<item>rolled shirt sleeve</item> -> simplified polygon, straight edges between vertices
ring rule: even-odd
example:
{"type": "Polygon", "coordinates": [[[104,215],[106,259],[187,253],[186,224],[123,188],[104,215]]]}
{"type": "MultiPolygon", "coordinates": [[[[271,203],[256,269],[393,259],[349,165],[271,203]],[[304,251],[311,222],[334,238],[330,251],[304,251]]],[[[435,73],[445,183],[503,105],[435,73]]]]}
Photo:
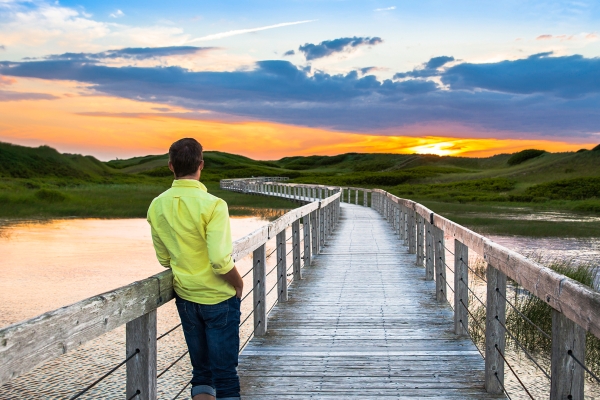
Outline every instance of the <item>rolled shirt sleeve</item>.
{"type": "Polygon", "coordinates": [[[233,250],[228,209],[226,202],[219,199],[216,204],[206,228],[206,239],[208,251],[208,255],[211,266],[215,274],[222,275],[227,273],[232,270],[234,266],[234,262],[232,258],[232,252],[233,250]]]}

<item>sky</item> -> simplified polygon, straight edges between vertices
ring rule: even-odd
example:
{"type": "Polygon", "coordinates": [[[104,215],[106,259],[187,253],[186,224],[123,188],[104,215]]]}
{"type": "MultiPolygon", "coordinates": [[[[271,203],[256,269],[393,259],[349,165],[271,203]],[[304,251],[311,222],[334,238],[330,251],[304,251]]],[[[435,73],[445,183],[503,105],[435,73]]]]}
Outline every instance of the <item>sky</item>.
{"type": "Polygon", "coordinates": [[[207,150],[225,151],[263,160],[293,155],[334,154],[349,152],[424,153],[481,157],[536,147],[555,152],[591,148],[600,143],[600,4],[595,0],[507,0],[499,1],[433,0],[323,0],[198,2],[194,1],[90,1],[0,0],[0,141],[32,146],[49,145],[63,152],[90,154],[104,160],[165,153],[172,142],[182,137],[196,137],[207,150]]]}

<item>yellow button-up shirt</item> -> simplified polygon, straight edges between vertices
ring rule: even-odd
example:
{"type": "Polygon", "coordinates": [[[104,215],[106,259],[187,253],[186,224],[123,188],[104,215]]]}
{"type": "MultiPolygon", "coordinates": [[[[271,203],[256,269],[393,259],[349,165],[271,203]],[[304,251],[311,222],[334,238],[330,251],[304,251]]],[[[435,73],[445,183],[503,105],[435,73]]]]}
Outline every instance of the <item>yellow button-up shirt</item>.
{"type": "Polygon", "coordinates": [[[173,181],[172,187],[154,199],[149,207],[147,219],[150,224],[153,243],[159,263],[163,266],[172,269],[174,278],[173,284],[176,294],[186,300],[201,304],[216,304],[235,296],[236,290],[220,276],[233,269],[232,246],[228,208],[225,201],[208,193],[206,187],[198,181],[185,179],[173,181]]]}

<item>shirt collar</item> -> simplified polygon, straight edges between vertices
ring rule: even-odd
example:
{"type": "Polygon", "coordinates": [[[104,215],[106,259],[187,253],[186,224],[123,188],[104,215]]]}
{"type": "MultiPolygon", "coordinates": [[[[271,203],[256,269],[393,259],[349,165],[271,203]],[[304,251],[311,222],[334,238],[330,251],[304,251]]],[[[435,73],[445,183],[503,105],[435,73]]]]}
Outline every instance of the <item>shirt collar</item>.
{"type": "Polygon", "coordinates": [[[177,179],[179,180],[174,180],[172,184],[172,187],[183,188],[183,187],[188,188],[194,188],[202,190],[206,192],[207,188],[200,182],[196,180],[192,179],[177,179]]]}

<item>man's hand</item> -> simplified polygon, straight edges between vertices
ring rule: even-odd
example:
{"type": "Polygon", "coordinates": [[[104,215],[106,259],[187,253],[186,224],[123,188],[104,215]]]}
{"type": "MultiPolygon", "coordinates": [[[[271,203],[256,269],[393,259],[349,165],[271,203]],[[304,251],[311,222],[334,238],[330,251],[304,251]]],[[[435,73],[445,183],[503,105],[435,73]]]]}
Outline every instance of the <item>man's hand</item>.
{"type": "Polygon", "coordinates": [[[236,292],[236,296],[241,299],[242,298],[243,288],[244,283],[235,265],[234,268],[227,273],[222,275],[223,279],[235,288],[236,292]]]}

